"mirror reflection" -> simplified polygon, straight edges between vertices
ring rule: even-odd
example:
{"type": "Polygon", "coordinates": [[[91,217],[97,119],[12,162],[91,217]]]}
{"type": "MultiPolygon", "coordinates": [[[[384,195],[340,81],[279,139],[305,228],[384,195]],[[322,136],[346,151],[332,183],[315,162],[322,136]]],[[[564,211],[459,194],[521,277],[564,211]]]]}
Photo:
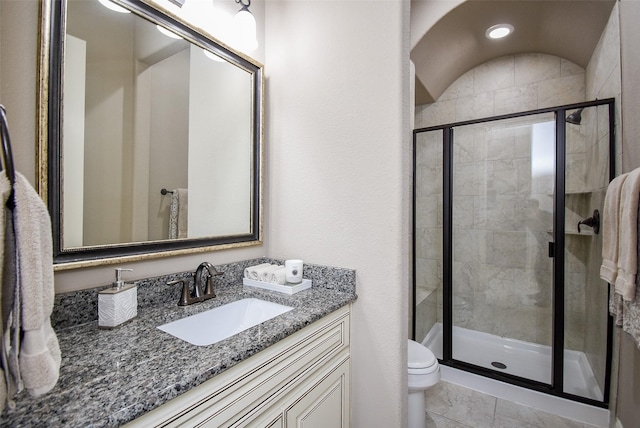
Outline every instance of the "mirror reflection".
{"type": "Polygon", "coordinates": [[[59,147],[50,134],[49,151],[60,153],[59,170],[49,176],[49,192],[59,197],[59,211],[52,207],[55,234],[58,230],[59,259],[76,259],[180,249],[182,241],[187,248],[258,240],[259,149],[260,67],[224,48],[219,47],[180,23],[139,2],[119,2],[138,13],[123,13],[104,7],[99,1],[67,0],[66,5],[66,28],[63,36],[64,56],[60,59],[63,72],[59,147]],[[151,20],[137,14],[144,12],[149,13],[151,20]]]}

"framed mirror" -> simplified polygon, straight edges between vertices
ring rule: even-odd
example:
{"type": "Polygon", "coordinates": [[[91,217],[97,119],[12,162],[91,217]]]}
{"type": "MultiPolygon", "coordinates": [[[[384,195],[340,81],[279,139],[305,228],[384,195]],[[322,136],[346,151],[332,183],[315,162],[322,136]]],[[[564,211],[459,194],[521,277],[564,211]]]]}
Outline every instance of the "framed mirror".
{"type": "Polygon", "coordinates": [[[150,1],[116,0],[43,0],[40,61],[39,191],[47,202],[52,218],[55,270],[260,244],[262,235],[261,214],[262,175],[263,70],[260,64],[220,43],[203,31],[195,28],[150,1]],[[103,3],[120,7],[120,12],[105,7],[103,3]]]}

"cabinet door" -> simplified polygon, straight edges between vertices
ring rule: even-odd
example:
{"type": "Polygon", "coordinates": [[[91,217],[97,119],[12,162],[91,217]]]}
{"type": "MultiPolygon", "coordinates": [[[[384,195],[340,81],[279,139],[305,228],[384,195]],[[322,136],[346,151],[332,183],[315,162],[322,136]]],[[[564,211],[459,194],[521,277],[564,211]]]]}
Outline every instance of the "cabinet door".
{"type": "Polygon", "coordinates": [[[287,427],[308,428],[348,428],[350,421],[349,403],[350,371],[348,358],[332,371],[322,378],[303,394],[301,398],[285,411],[285,416],[287,427]]]}

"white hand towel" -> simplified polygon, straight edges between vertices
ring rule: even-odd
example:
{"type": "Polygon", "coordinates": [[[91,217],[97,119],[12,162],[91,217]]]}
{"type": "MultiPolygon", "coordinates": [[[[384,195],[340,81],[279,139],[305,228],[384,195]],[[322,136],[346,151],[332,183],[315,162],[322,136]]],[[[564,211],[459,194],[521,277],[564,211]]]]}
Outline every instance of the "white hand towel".
{"type": "Polygon", "coordinates": [[[274,265],[269,265],[271,266],[267,266],[263,271],[262,269],[259,279],[259,281],[265,282],[269,282],[269,279],[272,272],[280,268],[282,266],[274,265]]]}
{"type": "Polygon", "coordinates": [[[602,219],[602,264],[600,268],[600,277],[609,284],[615,284],[617,276],[618,251],[620,211],[620,197],[623,185],[627,178],[627,174],[623,174],[612,180],[607,189],[604,203],[602,219]]]}
{"type": "Polygon", "coordinates": [[[267,282],[274,284],[278,284],[283,285],[286,283],[286,268],[283,266],[278,266],[278,269],[277,269],[273,271],[269,274],[269,277],[267,282]]]}
{"type": "Polygon", "coordinates": [[[615,292],[623,296],[624,300],[629,301],[635,300],[637,265],[637,240],[639,197],[640,197],[640,168],[637,168],[630,172],[623,184],[620,198],[620,206],[618,252],[619,252],[617,265],[618,269],[617,277],[615,283],[615,292]]]}
{"type": "Polygon", "coordinates": [[[272,265],[269,263],[261,263],[263,264],[253,265],[255,266],[250,266],[244,269],[244,277],[248,279],[251,279],[258,280],[258,274],[257,270],[272,265]]]}
{"type": "Polygon", "coordinates": [[[14,186],[16,206],[14,212],[17,254],[18,277],[21,306],[21,328],[24,334],[19,353],[20,372],[25,388],[34,397],[51,390],[58,380],[61,357],[57,338],[51,326],[50,321],[54,300],[54,282],[52,253],[52,237],[50,217],[48,211],[41,198],[22,175],[16,172],[16,180],[14,186]]]}

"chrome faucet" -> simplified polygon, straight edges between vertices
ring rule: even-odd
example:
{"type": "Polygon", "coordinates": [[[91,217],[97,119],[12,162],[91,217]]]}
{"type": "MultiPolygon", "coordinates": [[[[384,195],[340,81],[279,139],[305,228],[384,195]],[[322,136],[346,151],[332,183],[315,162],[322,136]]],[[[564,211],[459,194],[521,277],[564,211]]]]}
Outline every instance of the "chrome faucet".
{"type": "Polygon", "coordinates": [[[179,306],[185,306],[210,299],[216,297],[213,285],[213,277],[223,275],[223,272],[218,272],[212,264],[208,262],[203,262],[198,267],[194,275],[194,287],[191,293],[189,289],[189,282],[184,279],[180,279],[166,283],[169,285],[174,285],[180,283],[182,284],[182,289],[181,296],[178,303],[179,306]]]}

